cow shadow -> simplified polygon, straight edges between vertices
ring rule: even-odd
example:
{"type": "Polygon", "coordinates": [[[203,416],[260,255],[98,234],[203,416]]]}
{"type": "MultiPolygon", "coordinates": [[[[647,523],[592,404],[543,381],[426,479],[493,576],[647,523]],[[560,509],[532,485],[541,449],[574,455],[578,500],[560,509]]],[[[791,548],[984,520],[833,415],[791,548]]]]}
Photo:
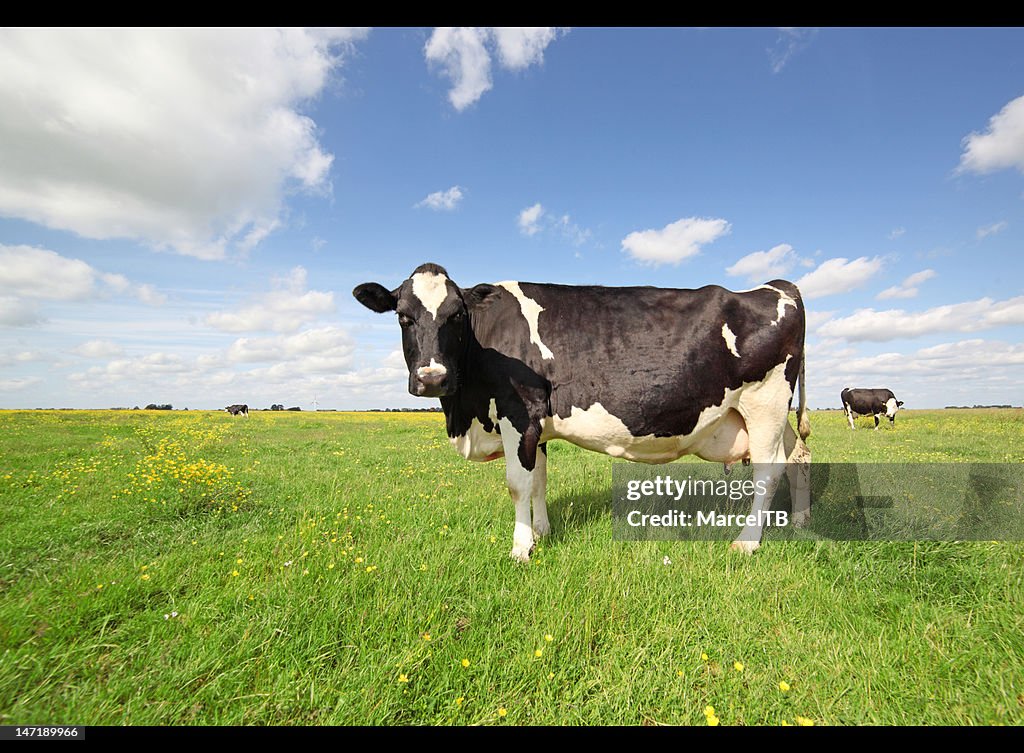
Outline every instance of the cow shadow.
{"type": "Polygon", "coordinates": [[[571,541],[580,531],[588,526],[592,521],[603,518],[607,520],[609,533],[611,529],[612,489],[610,484],[605,487],[591,487],[583,489],[561,491],[547,500],[551,532],[543,541],[552,544],[559,544],[565,541],[571,541]]]}

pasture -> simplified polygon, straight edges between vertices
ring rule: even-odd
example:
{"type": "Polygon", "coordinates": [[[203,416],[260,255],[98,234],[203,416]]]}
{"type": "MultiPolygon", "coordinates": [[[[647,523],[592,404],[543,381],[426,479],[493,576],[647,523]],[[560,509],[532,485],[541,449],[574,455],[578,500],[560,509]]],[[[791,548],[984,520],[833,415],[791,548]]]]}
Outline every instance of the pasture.
{"type": "MultiPolygon", "coordinates": [[[[1013,542],[845,542],[773,541],[771,535],[752,558],[733,553],[724,542],[613,542],[610,495],[612,459],[560,443],[550,445],[548,497],[553,531],[525,565],[510,561],[513,510],[504,486],[504,463],[470,464],[449,449],[441,414],[253,413],[248,420],[214,412],[2,411],[0,420],[0,724],[173,725],[644,724],[1021,724],[1024,716],[1024,544],[1013,542]]],[[[815,462],[1024,462],[1024,413],[1018,410],[900,411],[895,429],[849,431],[841,412],[811,412],[815,462]]]]}

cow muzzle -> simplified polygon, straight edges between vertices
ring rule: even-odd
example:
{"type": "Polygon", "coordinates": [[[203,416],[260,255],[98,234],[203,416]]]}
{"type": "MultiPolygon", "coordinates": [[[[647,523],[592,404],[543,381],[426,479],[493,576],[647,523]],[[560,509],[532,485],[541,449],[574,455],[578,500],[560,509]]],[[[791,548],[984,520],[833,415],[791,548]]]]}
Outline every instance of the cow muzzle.
{"type": "Polygon", "coordinates": [[[430,364],[416,369],[411,391],[415,396],[430,397],[440,397],[448,394],[449,375],[447,369],[432,359],[430,364]]]}

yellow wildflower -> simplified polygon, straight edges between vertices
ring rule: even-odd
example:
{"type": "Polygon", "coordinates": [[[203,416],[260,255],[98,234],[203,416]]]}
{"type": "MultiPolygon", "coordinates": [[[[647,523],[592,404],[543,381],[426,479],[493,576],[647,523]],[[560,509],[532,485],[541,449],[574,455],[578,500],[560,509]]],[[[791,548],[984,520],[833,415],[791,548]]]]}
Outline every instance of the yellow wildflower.
{"type": "Polygon", "coordinates": [[[407,675],[403,673],[401,673],[398,678],[398,682],[401,683],[408,683],[409,679],[407,675]]]}
{"type": "Polygon", "coordinates": [[[800,716],[796,716],[795,719],[798,725],[803,726],[814,726],[815,722],[811,719],[804,717],[800,716]]]}
{"type": "Polygon", "coordinates": [[[780,681],[778,685],[779,689],[784,693],[790,691],[791,687],[788,683],[784,681],[780,681]]]}
{"type": "Polygon", "coordinates": [[[470,661],[466,658],[462,658],[461,663],[462,667],[467,668],[470,666],[470,661]]]}
{"type": "Polygon", "coordinates": [[[744,671],[744,666],[741,662],[737,661],[733,664],[735,671],[740,672],[744,671]]]}
{"type": "Polygon", "coordinates": [[[504,718],[507,714],[507,709],[503,707],[502,707],[498,709],[498,716],[504,718]]]}

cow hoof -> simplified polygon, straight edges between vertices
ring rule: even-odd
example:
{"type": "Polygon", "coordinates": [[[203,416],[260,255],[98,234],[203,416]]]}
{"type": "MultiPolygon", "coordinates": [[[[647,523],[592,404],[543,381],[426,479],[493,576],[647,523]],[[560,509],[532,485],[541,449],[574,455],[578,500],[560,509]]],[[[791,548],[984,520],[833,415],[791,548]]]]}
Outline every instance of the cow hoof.
{"type": "Polygon", "coordinates": [[[550,521],[544,520],[533,523],[533,530],[535,537],[540,538],[549,535],[551,531],[550,521]]]}
{"type": "Polygon", "coordinates": [[[793,526],[799,528],[806,527],[810,522],[810,511],[794,512],[791,519],[791,521],[793,526]]]}
{"type": "Polygon", "coordinates": [[[514,546],[509,556],[514,560],[520,562],[528,562],[530,558],[530,549],[514,546]]]}
{"type": "Polygon", "coordinates": [[[760,544],[758,541],[747,541],[735,540],[730,546],[731,551],[738,551],[748,555],[751,555],[759,548],[760,544]]]}

